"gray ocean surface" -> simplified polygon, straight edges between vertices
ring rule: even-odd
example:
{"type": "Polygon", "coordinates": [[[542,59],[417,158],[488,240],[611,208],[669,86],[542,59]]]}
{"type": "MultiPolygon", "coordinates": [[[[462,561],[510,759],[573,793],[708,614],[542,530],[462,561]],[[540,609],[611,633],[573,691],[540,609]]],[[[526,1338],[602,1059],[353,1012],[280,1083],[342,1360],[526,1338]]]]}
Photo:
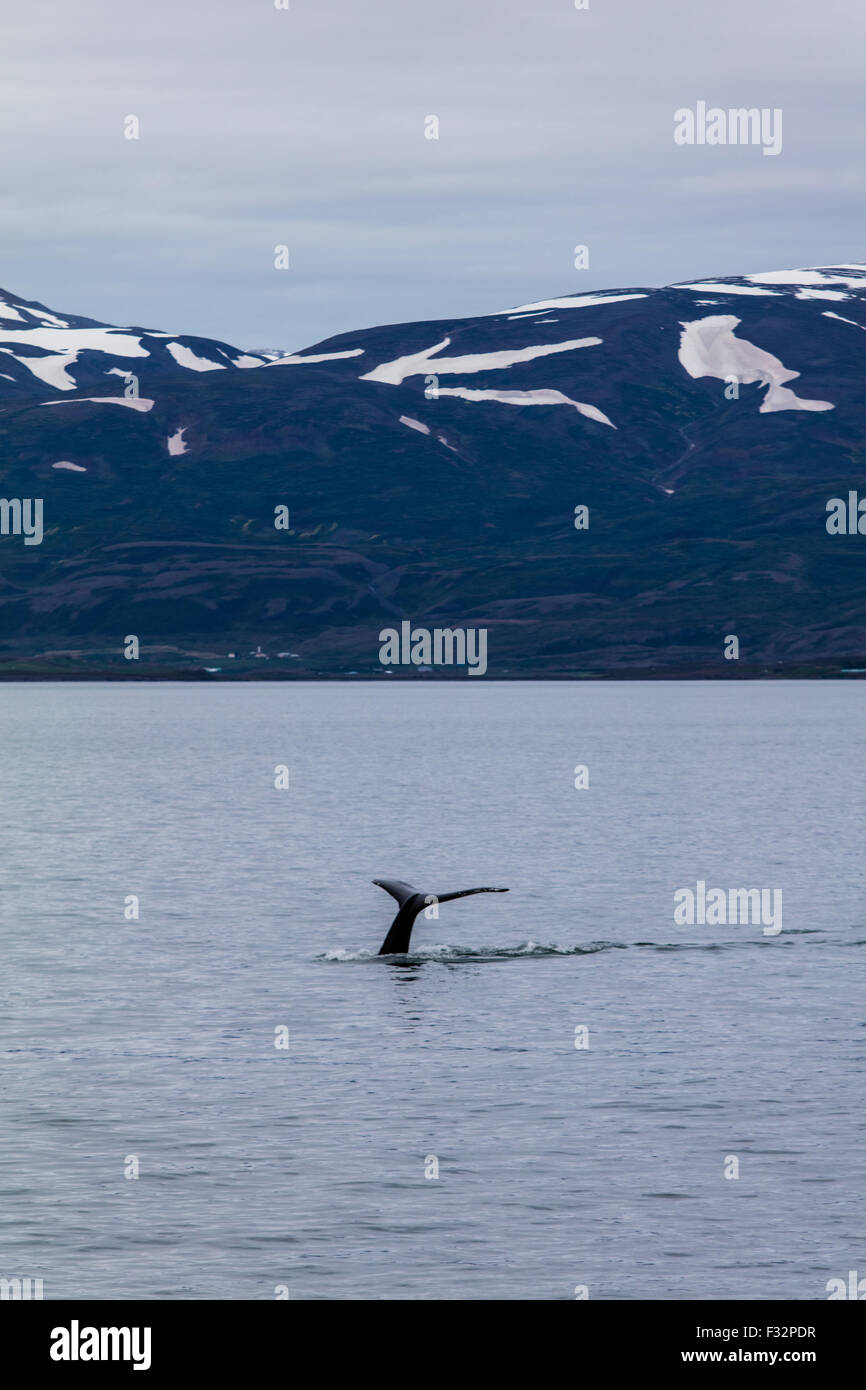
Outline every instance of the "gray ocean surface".
{"type": "Polygon", "coordinates": [[[864,960],[863,687],[855,682],[497,683],[468,679],[464,683],[190,684],[5,684],[0,687],[4,817],[0,894],[0,1277],[43,1277],[45,1298],[272,1299],[283,1285],[292,1299],[571,1299],[582,1285],[593,1299],[825,1299],[827,1280],[866,1270],[863,1157],[864,960]],[[758,924],[677,926],[673,893],[701,881],[709,887],[782,889],[783,931],[769,937],[758,924]],[[439,920],[418,919],[409,958],[375,957],[397,905],[370,880],[398,876],[432,892],[490,884],[512,890],[441,905],[439,920]],[[276,766],[289,767],[289,790],[274,787],[276,766]],[[125,920],[124,902],[138,895],[139,920],[125,920]],[[589,788],[575,789],[575,766],[589,768],[589,788]]]}

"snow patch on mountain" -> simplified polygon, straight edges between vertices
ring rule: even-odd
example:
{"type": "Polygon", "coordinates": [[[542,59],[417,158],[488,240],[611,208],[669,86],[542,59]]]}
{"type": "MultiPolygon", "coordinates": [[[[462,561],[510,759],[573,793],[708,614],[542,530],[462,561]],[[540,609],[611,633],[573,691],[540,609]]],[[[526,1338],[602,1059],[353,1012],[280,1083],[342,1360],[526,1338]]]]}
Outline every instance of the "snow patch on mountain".
{"type": "Polygon", "coordinates": [[[59,390],[75,389],[77,384],[67,371],[82,351],[94,351],[124,357],[148,357],[150,351],[142,345],[140,336],[120,330],[108,328],[88,328],[84,329],[29,327],[24,329],[0,329],[0,342],[14,344],[13,348],[5,349],[34,376],[59,390]],[[45,356],[29,356],[18,351],[22,346],[43,349],[45,356]]]}
{"type": "Polygon", "coordinates": [[[778,292],[773,290],[756,286],[747,286],[714,282],[703,282],[691,284],[684,284],[673,286],[672,288],[701,292],[736,294],[751,296],[773,296],[778,297],[778,292]]]}
{"type": "Polygon", "coordinates": [[[601,344],[603,340],[594,336],[550,345],[541,345],[451,357],[434,357],[434,355],[450,345],[451,339],[447,337],[429,348],[381,364],[359,379],[400,385],[407,377],[429,373],[437,374],[471,373],[501,369],[549,355],[601,344]]]}
{"type": "MultiPolygon", "coordinates": [[[[840,284],[850,288],[866,288],[866,276],[862,274],[856,277],[842,276],[832,273],[837,267],[822,269],[803,269],[772,271],[749,275],[744,277],[751,282],[789,286],[817,286],[840,284]]],[[[840,267],[850,269],[855,267],[840,267]]]]}
{"type": "Polygon", "coordinates": [[[124,406],[140,412],[150,411],[153,407],[154,399],[117,397],[87,397],[85,398],[70,398],[65,400],[42,402],[42,406],[55,406],[82,403],[107,404],[124,406]]]}
{"type": "MultiPolygon", "coordinates": [[[[818,400],[809,400],[799,397],[789,388],[776,384],[771,384],[758,413],[768,413],[790,409],[816,411],[822,411],[835,408],[831,403],[818,400]]],[[[800,374],[795,372],[791,374],[795,377],[800,374]]]]}
{"type": "Polygon", "coordinates": [[[797,289],[795,297],[801,300],[811,300],[820,299],[842,301],[850,299],[851,295],[844,291],[838,291],[822,289],[801,287],[797,289]]]}
{"type": "Polygon", "coordinates": [[[33,357],[17,355],[9,349],[1,349],[30,371],[33,376],[56,389],[65,391],[76,389],[76,383],[66,369],[77,361],[77,352],[62,354],[33,357]]]}
{"type": "Polygon", "coordinates": [[[307,355],[289,354],[280,357],[274,361],[264,363],[265,366],[294,365],[307,363],[311,364],[357,357],[363,354],[365,350],[360,348],[332,353],[314,354],[307,355]]]}
{"type": "Polygon", "coordinates": [[[24,329],[12,330],[0,329],[0,341],[33,346],[58,354],[73,351],[80,352],[85,350],[101,352],[116,356],[129,357],[149,356],[149,350],[142,345],[141,336],[121,329],[97,327],[80,329],[62,328],[29,327],[24,329]]]}
{"type": "Polygon", "coordinates": [[[800,398],[782,384],[798,377],[800,372],[787,368],[776,356],[737,336],[734,331],[741,321],[733,315],[719,315],[683,323],[678,357],[681,364],[693,379],[710,376],[723,381],[732,376],[745,385],[757,383],[768,388],[759,413],[791,409],[822,411],[835,408],[830,402],[800,398]]]}
{"type": "Polygon", "coordinates": [[[517,390],[486,390],[460,387],[452,388],[443,388],[439,387],[438,396],[452,396],[471,401],[492,401],[519,406],[536,406],[566,404],[575,407],[582,415],[613,428],[617,428],[605,414],[594,406],[576,401],[555,389],[517,390]]]}
{"type": "Polygon", "coordinates": [[[831,318],[857,327],[866,332],[866,326],[842,316],[832,311],[823,311],[822,316],[831,318]]]}
{"type": "Polygon", "coordinates": [[[563,308],[576,308],[624,302],[649,297],[646,292],[622,294],[592,294],[569,296],[546,300],[516,307],[510,311],[510,316],[563,308]]]}
{"type": "Polygon", "coordinates": [[[182,367],[199,372],[226,369],[224,363],[217,363],[198,355],[191,349],[176,342],[168,342],[166,346],[167,350],[178,364],[182,367]]]}
{"type": "Polygon", "coordinates": [[[45,310],[33,307],[27,307],[26,312],[33,316],[38,318],[53,327],[60,329],[66,329],[70,327],[68,322],[45,310]]]}

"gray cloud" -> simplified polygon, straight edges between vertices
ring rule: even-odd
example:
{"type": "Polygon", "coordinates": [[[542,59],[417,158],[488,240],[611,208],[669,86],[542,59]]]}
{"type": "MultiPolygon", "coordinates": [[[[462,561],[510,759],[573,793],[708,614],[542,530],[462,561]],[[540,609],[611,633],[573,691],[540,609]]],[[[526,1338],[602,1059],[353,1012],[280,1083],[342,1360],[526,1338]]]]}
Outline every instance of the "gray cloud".
{"type": "Polygon", "coordinates": [[[398,0],[293,0],[287,13],[268,0],[160,0],[122,9],[110,0],[44,0],[4,18],[0,192],[5,248],[0,284],[68,311],[219,337],[244,346],[301,347],[334,333],[379,322],[479,313],[563,293],[862,258],[862,64],[866,19],[859,0],[825,0],[821,7],[736,0],[715,8],[683,0],[591,0],[589,12],[575,11],[572,0],[440,0],[433,6],[398,0]],[[754,148],[680,148],[672,143],[673,111],[701,99],[720,106],[782,107],[785,147],[774,160],[754,148]],[[123,139],[122,119],[132,112],[142,121],[139,142],[123,139]],[[274,244],[290,245],[292,270],[273,270],[274,244]],[[590,245],[590,271],[573,269],[574,244],[590,245]],[[441,121],[439,141],[424,139],[423,118],[433,112],[441,121]]]}

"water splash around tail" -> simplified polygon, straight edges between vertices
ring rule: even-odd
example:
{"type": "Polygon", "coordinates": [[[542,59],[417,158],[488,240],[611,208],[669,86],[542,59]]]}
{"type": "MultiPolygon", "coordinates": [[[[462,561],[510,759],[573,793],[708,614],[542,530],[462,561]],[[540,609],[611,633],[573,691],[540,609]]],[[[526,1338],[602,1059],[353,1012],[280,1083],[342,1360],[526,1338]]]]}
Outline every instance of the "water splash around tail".
{"type": "Polygon", "coordinates": [[[554,943],[540,944],[533,941],[528,941],[516,947],[477,947],[458,945],[437,945],[411,951],[399,956],[382,956],[369,949],[352,950],[336,948],[318,954],[318,959],[330,962],[349,963],[399,961],[413,963],[433,963],[454,964],[504,961],[522,959],[593,954],[605,950],[625,948],[625,943],[609,942],[598,942],[575,946],[565,946],[554,943]]]}

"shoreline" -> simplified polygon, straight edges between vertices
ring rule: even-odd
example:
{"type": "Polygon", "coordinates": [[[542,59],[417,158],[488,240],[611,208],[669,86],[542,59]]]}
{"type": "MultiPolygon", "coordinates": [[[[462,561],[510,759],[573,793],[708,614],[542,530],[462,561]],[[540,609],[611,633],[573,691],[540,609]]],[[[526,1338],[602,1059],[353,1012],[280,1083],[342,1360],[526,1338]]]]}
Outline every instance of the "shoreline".
{"type": "Polygon", "coordinates": [[[301,669],[263,669],[246,665],[212,671],[198,665],[149,664],[133,671],[116,665],[53,664],[31,661],[0,663],[0,683],[74,682],[137,683],[147,682],[262,683],[347,683],[396,682],[437,683],[531,682],[692,681],[855,680],[866,677],[866,666],[860,667],[831,662],[733,665],[723,670],[703,664],[668,667],[649,667],[596,670],[537,671],[488,669],[483,677],[471,677],[465,667],[421,672],[413,669],[328,671],[301,669]]]}

